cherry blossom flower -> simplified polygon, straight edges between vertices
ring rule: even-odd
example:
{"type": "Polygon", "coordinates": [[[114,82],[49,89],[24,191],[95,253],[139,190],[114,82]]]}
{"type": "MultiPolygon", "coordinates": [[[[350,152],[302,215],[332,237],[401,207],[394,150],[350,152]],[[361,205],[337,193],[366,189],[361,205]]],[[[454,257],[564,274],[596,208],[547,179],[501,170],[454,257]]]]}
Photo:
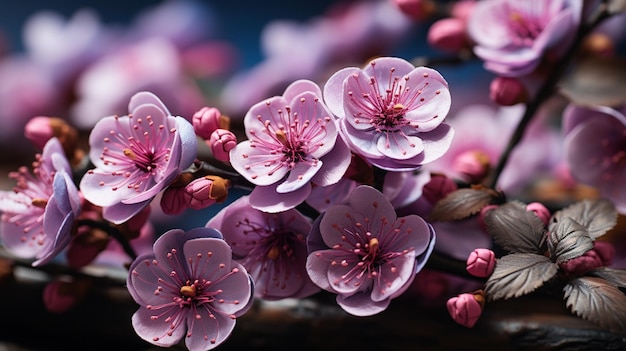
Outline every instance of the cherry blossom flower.
{"type": "Polygon", "coordinates": [[[104,117],[94,127],[89,138],[90,146],[90,158],[96,168],[87,172],[79,185],[86,199],[96,205],[103,207],[103,217],[108,220],[117,224],[124,222],[139,212],[162,190],[174,180],[180,172],[191,165],[196,156],[196,137],[191,124],[183,118],[171,116],[164,104],[154,94],[147,92],[139,92],[132,97],[129,104],[130,115],[104,117]]]}
{"type": "Polygon", "coordinates": [[[305,265],[307,257],[306,239],[311,227],[311,221],[295,209],[270,214],[254,209],[250,205],[248,196],[242,196],[217,214],[207,223],[207,227],[215,228],[221,231],[226,242],[232,247],[234,259],[244,265],[252,277],[255,283],[255,293],[257,297],[267,300],[275,300],[289,297],[296,298],[301,298],[314,294],[320,290],[310,279],[306,271],[305,265]]]}
{"type": "Polygon", "coordinates": [[[565,135],[564,145],[566,161],[572,175],[577,181],[597,188],[601,195],[609,199],[613,202],[620,213],[626,213],[626,179],[624,175],[626,171],[626,155],[624,149],[626,142],[626,120],[625,109],[618,110],[607,107],[586,107],[571,105],[565,109],[563,116],[563,131],[565,135]]]}
{"type": "Polygon", "coordinates": [[[0,225],[0,235],[4,247],[17,256],[24,258],[36,258],[35,266],[45,264],[69,244],[74,221],[80,212],[81,202],[78,192],[71,178],[71,168],[65,156],[61,145],[57,138],[51,138],[45,146],[42,153],[34,163],[32,174],[25,166],[10,176],[18,181],[13,191],[6,191],[0,192],[0,210],[2,214],[0,225]]]}
{"type": "Polygon", "coordinates": [[[392,206],[383,194],[371,187],[363,185],[354,190],[347,205],[334,205],[315,221],[308,239],[309,251],[306,267],[312,281],[323,289],[337,294],[337,304],[349,313],[359,316],[373,315],[386,309],[392,299],[402,294],[412,283],[416,274],[423,267],[433,248],[435,241],[435,234],[431,226],[416,214],[398,218],[392,206]]]}
{"type": "Polygon", "coordinates": [[[311,192],[312,184],[323,186],[335,184],[342,178],[350,163],[350,151],[338,135],[334,119],[321,99],[321,91],[315,83],[307,80],[300,80],[291,84],[285,91],[283,96],[277,96],[258,103],[251,108],[244,118],[245,131],[248,139],[236,145],[230,152],[230,160],[234,169],[256,186],[250,194],[250,204],[255,208],[268,212],[280,212],[294,207],[304,201],[311,192]]]}
{"type": "Polygon", "coordinates": [[[167,347],[175,345],[184,338],[188,350],[209,350],[224,342],[234,329],[237,317],[245,313],[251,305],[253,293],[252,281],[245,268],[231,258],[232,252],[217,230],[209,228],[195,228],[186,232],[177,228],[164,233],[154,244],[154,253],[140,256],[130,265],[127,281],[128,290],[135,301],[141,306],[132,318],[132,324],[137,334],[146,341],[159,346],[167,347]]]}
{"type": "Polygon", "coordinates": [[[468,33],[476,43],[474,50],[475,54],[485,61],[485,69],[504,76],[521,76],[531,73],[540,63],[546,51],[550,49],[563,50],[568,46],[577,30],[580,20],[582,8],[582,0],[549,0],[527,1],[499,0],[487,0],[478,2],[468,20],[468,33]]]}
{"type": "Polygon", "coordinates": [[[389,170],[410,170],[415,169],[442,156],[449,148],[454,133],[448,124],[442,123],[449,110],[451,102],[447,83],[437,71],[424,67],[415,67],[404,59],[392,57],[385,57],[372,60],[364,69],[350,67],[340,70],[330,77],[324,88],[324,98],[330,110],[338,117],[342,134],[348,143],[352,151],[359,154],[378,167],[389,170]]]}

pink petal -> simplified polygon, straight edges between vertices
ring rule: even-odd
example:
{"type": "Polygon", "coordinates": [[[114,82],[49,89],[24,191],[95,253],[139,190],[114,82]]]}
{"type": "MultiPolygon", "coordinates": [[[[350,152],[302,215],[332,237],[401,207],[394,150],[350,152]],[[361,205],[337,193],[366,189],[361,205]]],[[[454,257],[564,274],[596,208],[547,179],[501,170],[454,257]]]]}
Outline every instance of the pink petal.
{"type": "Polygon", "coordinates": [[[383,311],[390,305],[390,299],[379,301],[373,301],[367,292],[362,292],[350,296],[338,295],[337,298],[337,302],[342,309],[351,314],[357,316],[369,316],[374,315],[383,311]]]}
{"type": "Polygon", "coordinates": [[[276,190],[277,185],[261,186],[256,186],[250,194],[250,203],[254,209],[266,212],[273,213],[281,212],[295,207],[306,200],[311,191],[311,186],[309,182],[303,186],[289,193],[278,193],[276,190]]]}

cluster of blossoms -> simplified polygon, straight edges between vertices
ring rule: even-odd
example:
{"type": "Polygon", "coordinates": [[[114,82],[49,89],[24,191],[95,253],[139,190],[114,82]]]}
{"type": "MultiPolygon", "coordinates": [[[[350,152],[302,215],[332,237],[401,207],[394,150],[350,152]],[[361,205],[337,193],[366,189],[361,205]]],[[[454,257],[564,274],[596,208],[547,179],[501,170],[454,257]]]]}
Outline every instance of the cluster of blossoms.
{"type": "MultiPolygon", "coordinates": [[[[17,182],[12,191],[0,191],[0,237],[3,248],[36,267],[62,261],[73,271],[104,261],[126,270],[126,288],[139,307],[132,317],[132,325],[140,339],[164,348],[183,343],[190,350],[209,350],[228,340],[239,318],[249,311],[257,300],[310,299],[323,292],[335,295],[337,305],[350,316],[370,316],[384,312],[399,295],[415,293],[432,299],[442,298],[453,321],[468,327],[475,326],[488,302],[522,296],[544,287],[561,289],[569,310],[613,332],[626,332],[626,271],[614,267],[616,251],[609,241],[598,240],[616,227],[618,214],[626,213],[625,173],[626,99],[615,105],[578,105],[574,99],[558,111],[559,131],[548,126],[555,109],[542,110],[563,71],[555,68],[575,52],[587,34],[612,13],[603,6],[598,17],[581,1],[463,0],[454,4],[447,15],[431,23],[428,39],[432,46],[463,57],[479,58],[494,77],[488,95],[502,110],[469,104],[451,115],[452,95],[447,81],[437,70],[394,56],[378,56],[359,67],[341,67],[321,83],[303,78],[288,82],[281,95],[259,98],[234,122],[216,107],[204,106],[185,116],[173,115],[155,90],[137,89],[128,102],[127,114],[102,117],[90,128],[87,151],[80,147],[77,130],[61,119],[38,116],[25,125],[25,136],[40,150],[31,168],[23,167],[9,176],[17,182]],[[548,172],[564,187],[580,183],[598,190],[593,199],[577,199],[551,208],[540,201],[524,202],[515,197],[537,172],[548,172]],[[429,292],[432,256],[465,264],[467,270],[459,272],[452,267],[437,267],[467,280],[461,288],[446,280],[445,290],[429,292]],[[153,219],[178,221],[186,214],[204,214],[216,210],[201,226],[156,231],[153,219]],[[567,170],[567,177],[557,173],[556,163],[567,170]],[[531,90],[539,79],[547,84],[531,90]],[[234,190],[244,192],[230,202],[234,190]],[[505,168],[507,160],[519,168],[505,168]]],[[[49,282],[43,298],[48,310],[62,313],[80,302],[86,288],[66,279],[49,282]]],[[[421,22],[440,12],[432,1],[396,0],[396,9],[421,22]]]]}

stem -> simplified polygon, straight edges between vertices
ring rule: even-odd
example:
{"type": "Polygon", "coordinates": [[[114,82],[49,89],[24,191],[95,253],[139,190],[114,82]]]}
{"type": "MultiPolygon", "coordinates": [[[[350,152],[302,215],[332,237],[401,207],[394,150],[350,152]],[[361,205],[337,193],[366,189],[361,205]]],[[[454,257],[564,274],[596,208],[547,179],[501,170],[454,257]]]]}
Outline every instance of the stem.
{"type": "Polygon", "coordinates": [[[120,230],[116,227],[106,222],[97,221],[89,219],[82,219],[77,222],[78,226],[86,225],[92,228],[99,229],[105,232],[110,236],[117,240],[121,245],[127,255],[133,260],[137,258],[137,255],[132,247],[131,247],[129,242],[120,230]]]}
{"type": "Polygon", "coordinates": [[[227,179],[231,181],[231,186],[237,188],[250,191],[256,186],[251,183],[240,174],[232,169],[225,169],[204,161],[197,161],[194,165],[197,169],[192,172],[198,176],[213,175],[218,176],[227,179]]]}
{"type": "Polygon", "coordinates": [[[606,5],[603,1],[598,7],[597,11],[591,16],[591,20],[585,25],[579,27],[574,41],[562,57],[562,61],[552,67],[552,72],[543,83],[535,97],[527,106],[525,112],[507,146],[500,158],[492,176],[489,187],[495,189],[499,178],[512,152],[521,140],[528,125],[540,107],[552,94],[556,86],[568,65],[580,47],[586,35],[602,21],[610,16],[606,9],[606,5]]]}

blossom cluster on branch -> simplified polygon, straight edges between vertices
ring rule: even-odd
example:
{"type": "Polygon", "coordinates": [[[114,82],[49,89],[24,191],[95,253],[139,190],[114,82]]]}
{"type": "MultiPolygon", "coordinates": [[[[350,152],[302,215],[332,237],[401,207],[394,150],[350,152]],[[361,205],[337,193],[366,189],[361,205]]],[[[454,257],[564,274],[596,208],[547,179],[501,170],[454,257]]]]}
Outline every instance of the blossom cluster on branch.
{"type": "MultiPolygon", "coordinates": [[[[585,78],[595,70],[624,75],[624,60],[610,44],[620,38],[603,25],[617,17],[624,26],[623,1],[543,0],[466,0],[443,2],[424,0],[383,0],[354,6],[307,28],[274,27],[270,33],[288,43],[296,35],[320,35],[327,26],[357,33],[358,24],[383,36],[380,23],[366,14],[384,13],[428,26],[428,42],[457,65],[480,61],[493,78],[487,90],[470,94],[487,96],[496,107],[468,103],[454,110],[455,92],[435,60],[411,59],[376,50],[374,58],[357,55],[345,61],[350,49],[377,50],[365,34],[329,42],[332,35],[311,45],[321,56],[302,58],[300,73],[286,70],[294,64],[278,43],[270,44],[272,58],[229,83],[235,86],[244,81],[260,89],[252,93],[240,92],[248,107],[213,104],[190,109],[198,95],[174,94],[182,115],[171,113],[160,91],[174,80],[127,85],[126,110],[102,108],[100,117],[80,122],[38,115],[24,123],[24,136],[39,152],[31,165],[8,174],[16,182],[13,190],[0,191],[0,243],[12,258],[24,260],[36,268],[58,263],[75,273],[97,263],[124,269],[129,296],[139,305],[131,323],[139,338],[165,348],[182,343],[190,350],[209,350],[221,344],[234,332],[237,318],[245,314],[257,300],[309,299],[323,292],[335,295],[338,307],[352,316],[369,316],[382,313],[401,295],[410,294],[443,307],[458,324],[473,328],[491,301],[512,298],[543,290],[560,295],[571,312],[615,333],[626,333],[626,252],[617,219],[626,213],[626,92],[624,80],[610,79],[604,85],[591,80],[591,90],[610,89],[611,94],[586,93],[585,78]],[[181,217],[212,213],[203,226],[182,228],[181,217]],[[265,72],[277,62],[285,65],[282,77],[265,72]],[[436,292],[429,283],[441,272],[444,288],[436,292]],[[158,231],[155,223],[171,220],[174,229],[158,231]],[[455,286],[450,273],[464,282],[455,286]],[[220,112],[229,107],[235,116],[220,112]]],[[[47,285],[43,301],[51,312],[62,313],[80,303],[86,292],[80,281],[53,281],[47,285]]],[[[119,73],[117,64],[110,65],[121,80],[141,77],[141,72],[119,73]]],[[[112,92],[110,104],[101,96],[99,106],[119,105],[119,97],[112,92]]],[[[141,60],[137,52],[115,60],[141,60]]],[[[186,68],[202,66],[195,59],[186,68]]]]}

